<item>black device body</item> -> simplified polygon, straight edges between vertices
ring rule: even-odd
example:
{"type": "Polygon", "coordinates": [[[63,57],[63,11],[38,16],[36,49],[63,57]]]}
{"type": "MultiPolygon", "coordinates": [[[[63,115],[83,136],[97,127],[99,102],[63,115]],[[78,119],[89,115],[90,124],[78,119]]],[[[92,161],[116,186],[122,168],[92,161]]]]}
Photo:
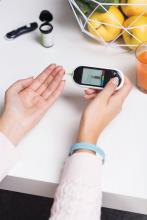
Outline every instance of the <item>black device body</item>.
{"type": "Polygon", "coordinates": [[[6,34],[6,38],[9,40],[14,39],[22,35],[33,31],[37,29],[38,28],[38,24],[36,22],[32,22],[34,23],[31,23],[27,25],[21,27],[6,34]]]}
{"type": "MultiPolygon", "coordinates": [[[[81,66],[77,67],[74,71],[74,73],[73,78],[76,83],[82,86],[91,86],[100,88],[104,88],[105,86],[112,78],[117,77],[118,77],[119,81],[119,85],[117,86],[119,86],[121,82],[121,78],[117,70],[101,68],[90,67],[86,66],[81,66]],[[83,75],[83,74],[87,74],[83,72],[85,71],[84,70],[91,72],[90,71],[92,72],[92,70],[101,72],[101,83],[99,84],[91,84],[88,82],[86,82],[86,83],[82,81],[83,75]]],[[[97,79],[97,76],[93,76],[93,78],[97,79]]]]}

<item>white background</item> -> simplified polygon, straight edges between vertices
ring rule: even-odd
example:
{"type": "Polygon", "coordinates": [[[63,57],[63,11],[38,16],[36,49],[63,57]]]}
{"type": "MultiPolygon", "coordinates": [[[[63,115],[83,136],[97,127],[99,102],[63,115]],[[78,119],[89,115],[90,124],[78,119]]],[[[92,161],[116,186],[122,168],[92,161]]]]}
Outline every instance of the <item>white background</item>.
{"type": "MultiPolygon", "coordinates": [[[[32,76],[37,74],[50,63],[58,63],[65,67],[67,72],[71,72],[76,66],[83,65],[111,68],[117,68],[123,71],[129,77],[135,86],[135,58],[134,54],[121,49],[106,48],[99,45],[91,39],[86,37],[81,33],[67,1],[65,0],[2,0],[0,4],[0,101],[3,99],[4,92],[8,86],[18,79],[32,76]],[[42,9],[48,9],[54,14],[54,26],[55,46],[49,49],[44,48],[40,45],[39,38],[39,31],[23,36],[13,41],[9,42],[4,39],[4,35],[9,31],[25,24],[35,21],[39,22],[38,17],[42,9]]],[[[147,114],[147,96],[139,91],[135,87],[126,101],[122,112],[108,127],[103,133],[98,141],[98,145],[102,147],[106,153],[106,162],[104,166],[103,184],[104,198],[104,206],[138,212],[147,213],[147,140],[146,136],[147,114]]],[[[69,151],[69,147],[75,140],[76,135],[82,110],[86,104],[82,97],[83,91],[74,85],[69,79],[66,84],[66,87],[63,95],[60,99],[49,111],[44,118],[35,129],[28,134],[18,147],[22,157],[21,161],[15,166],[1,185],[1,188],[4,188],[41,195],[45,195],[52,196],[48,192],[52,191],[50,187],[58,183],[62,166],[69,151]],[[32,180],[34,184],[32,188],[27,185],[27,180],[32,180]],[[23,183],[21,187],[19,183],[23,183]]]]}

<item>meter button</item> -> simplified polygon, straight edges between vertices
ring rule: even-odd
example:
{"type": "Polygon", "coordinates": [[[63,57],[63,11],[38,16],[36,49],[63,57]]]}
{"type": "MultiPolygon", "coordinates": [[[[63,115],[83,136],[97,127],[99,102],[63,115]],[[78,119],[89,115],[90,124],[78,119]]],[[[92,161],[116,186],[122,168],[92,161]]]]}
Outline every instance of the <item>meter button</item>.
{"type": "Polygon", "coordinates": [[[116,76],[119,80],[119,82],[118,87],[121,83],[121,78],[117,72],[114,76],[115,78],[116,76]]]}

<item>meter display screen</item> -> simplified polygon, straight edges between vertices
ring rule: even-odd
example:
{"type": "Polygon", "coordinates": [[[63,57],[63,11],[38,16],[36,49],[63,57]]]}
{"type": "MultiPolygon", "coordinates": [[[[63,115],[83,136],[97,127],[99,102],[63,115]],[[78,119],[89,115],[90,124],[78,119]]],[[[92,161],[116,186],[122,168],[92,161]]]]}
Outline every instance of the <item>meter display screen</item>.
{"type": "Polygon", "coordinates": [[[105,70],[97,69],[83,68],[83,72],[81,82],[83,84],[96,86],[103,87],[104,85],[104,80],[105,70]]]}

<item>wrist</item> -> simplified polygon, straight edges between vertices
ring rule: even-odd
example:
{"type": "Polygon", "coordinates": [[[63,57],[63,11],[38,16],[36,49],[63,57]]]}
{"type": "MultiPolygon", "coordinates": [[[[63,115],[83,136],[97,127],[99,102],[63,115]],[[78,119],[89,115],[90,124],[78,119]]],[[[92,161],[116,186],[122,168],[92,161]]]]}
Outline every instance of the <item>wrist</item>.
{"type": "Polygon", "coordinates": [[[77,142],[86,142],[92,144],[96,144],[97,142],[97,138],[92,135],[83,133],[80,133],[77,139],[77,142]]]}
{"type": "Polygon", "coordinates": [[[95,130],[91,129],[90,125],[89,128],[86,124],[85,126],[84,123],[81,123],[78,136],[77,138],[77,142],[86,142],[92,144],[96,145],[94,144],[96,144],[98,139],[100,135],[100,132],[97,130],[95,130]]]}
{"type": "Polygon", "coordinates": [[[22,139],[23,135],[22,129],[20,127],[19,123],[16,121],[11,117],[7,117],[3,115],[0,119],[0,132],[1,132],[13,143],[11,144],[17,145],[20,141],[22,139]]]}
{"type": "Polygon", "coordinates": [[[102,129],[101,130],[100,126],[95,126],[93,120],[88,120],[88,118],[83,115],[81,121],[78,135],[77,140],[77,142],[87,142],[92,144],[96,144],[99,137],[101,133],[102,129]]]}

